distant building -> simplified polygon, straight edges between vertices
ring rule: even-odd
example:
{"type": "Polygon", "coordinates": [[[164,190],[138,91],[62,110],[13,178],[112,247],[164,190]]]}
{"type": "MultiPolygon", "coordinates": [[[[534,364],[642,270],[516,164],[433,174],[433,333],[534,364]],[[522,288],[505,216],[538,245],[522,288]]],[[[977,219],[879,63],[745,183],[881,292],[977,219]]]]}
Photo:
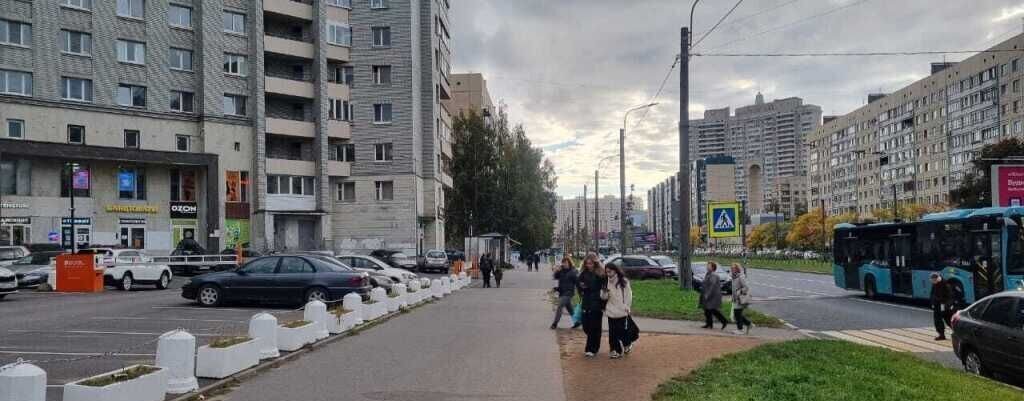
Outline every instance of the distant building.
{"type": "Polygon", "coordinates": [[[692,227],[707,227],[707,206],[709,202],[736,201],[738,197],[736,186],[736,166],[735,159],[730,156],[715,156],[691,162],[691,178],[690,182],[691,192],[691,205],[690,216],[692,227]]]}
{"type": "Polygon", "coordinates": [[[483,115],[486,117],[491,115],[495,112],[493,102],[488,90],[486,80],[481,73],[460,73],[451,75],[450,80],[452,88],[452,95],[451,99],[447,101],[446,105],[452,116],[458,116],[471,110],[483,115]]]}

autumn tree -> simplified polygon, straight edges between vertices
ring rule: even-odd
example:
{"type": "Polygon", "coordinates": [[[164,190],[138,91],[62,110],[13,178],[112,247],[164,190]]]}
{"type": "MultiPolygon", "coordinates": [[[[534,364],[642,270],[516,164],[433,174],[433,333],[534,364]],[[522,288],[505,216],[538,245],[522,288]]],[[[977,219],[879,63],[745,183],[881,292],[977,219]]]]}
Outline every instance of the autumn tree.
{"type": "MultiPolygon", "coordinates": [[[[942,204],[929,205],[920,203],[903,203],[898,208],[900,220],[910,222],[920,220],[926,214],[944,211],[950,208],[948,205],[942,204]]],[[[896,217],[892,208],[875,208],[871,213],[877,221],[893,221],[896,217]]]]}
{"type": "Polygon", "coordinates": [[[768,223],[755,226],[747,236],[747,248],[757,250],[757,249],[772,248],[780,249],[786,247],[786,237],[790,227],[790,223],[768,223]]]}
{"type": "Polygon", "coordinates": [[[786,236],[786,241],[790,247],[803,250],[821,249],[831,242],[834,227],[841,223],[851,223],[856,221],[858,217],[856,213],[851,212],[838,215],[825,216],[823,220],[822,208],[815,208],[808,212],[799,216],[790,228],[786,236]]]}

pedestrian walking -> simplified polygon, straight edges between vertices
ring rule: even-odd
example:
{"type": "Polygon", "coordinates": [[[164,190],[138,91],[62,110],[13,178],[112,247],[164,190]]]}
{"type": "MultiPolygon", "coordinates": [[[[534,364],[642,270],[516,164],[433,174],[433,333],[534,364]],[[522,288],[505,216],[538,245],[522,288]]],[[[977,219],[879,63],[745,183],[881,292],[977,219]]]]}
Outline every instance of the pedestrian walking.
{"type": "Polygon", "coordinates": [[[489,254],[484,252],[480,259],[480,266],[479,266],[483,280],[483,288],[491,288],[491,276],[494,266],[489,254]]]}
{"type": "Polygon", "coordinates": [[[720,284],[720,280],[717,274],[717,263],[709,261],[707,264],[707,272],[702,283],[699,306],[704,312],[706,324],[702,328],[709,329],[713,328],[713,317],[718,319],[722,326],[723,331],[727,327],[728,321],[720,310],[722,301],[722,297],[720,284]]]}
{"type": "Polygon", "coordinates": [[[633,345],[632,339],[627,337],[627,330],[631,314],[632,292],[630,283],[620,267],[611,263],[606,268],[608,298],[603,312],[608,321],[609,343],[610,351],[609,355],[611,359],[617,359],[630,352],[633,345]]]}
{"type": "Polygon", "coordinates": [[[933,320],[935,329],[938,335],[935,339],[937,341],[942,341],[946,339],[945,334],[945,327],[950,324],[951,317],[954,312],[954,306],[952,290],[949,285],[942,277],[939,273],[932,273],[930,277],[932,284],[930,299],[933,313],[933,320]]]}
{"type": "Polygon", "coordinates": [[[749,334],[750,329],[753,327],[753,323],[744,315],[745,310],[751,302],[751,298],[750,291],[744,271],[740,264],[734,262],[731,266],[733,318],[737,326],[736,334],[749,334]]]}
{"type": "Polygon", "coordinates": [[[501,286],[501,282],[503,277],[504,269],[500,262],[495,264],[493,272],[496,286],[498,288],[502,287],[501,286]]]}
{"type": "Polygon", "coordinates": [[[581,295],[582,313],[582,325],[586,336],[585,357],[594,357],[599,350],[602,331],[602,320],[604,304],[608,297],[604,270],[597,258],[596,254],[590,253],[585,258],[578,279],[577,288],[581,295]]]}
{"type": "MultiPolygon", "coordinates": [[[[569,313],[570,317],[574,314],[573,298],[575,294],[578,280],[578,275],[574,267],[570,258],[567,257],[562,260],[558,270],[553,273],[553,278],[557,281],[557,285],[554,289],[559,298],[553,323],[549,326],[552,330],[556,329],[561,318],[563,309],[569,313]]],[[[573,328],[580,324],[574,322],[573,328]]]]}

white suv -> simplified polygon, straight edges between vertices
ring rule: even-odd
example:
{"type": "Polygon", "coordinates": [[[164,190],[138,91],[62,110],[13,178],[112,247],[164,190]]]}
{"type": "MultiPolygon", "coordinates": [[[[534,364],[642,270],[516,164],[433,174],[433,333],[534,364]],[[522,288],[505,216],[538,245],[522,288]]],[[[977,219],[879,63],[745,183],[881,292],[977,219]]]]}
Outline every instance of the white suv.
{"type": "Polygon", "coordinates": [[[130,249],[92,248],[83,251],[95,253],[97,266],[105,266],[104,279],[104,284],[115,286],[122,290],[127,291],[132,289],[138,284],[149,284],[154,285],[159,289],[167,289],[173,276],[169,266],[160,264],[154,264],[151,258],[138,250],[130,249]]]}
{"type": "Polygon", "coordinates": [[[13,264],[13,262],[21,258],[30,254],[30,252],[25,246],[0,246],[0,266],[7,266],[13,264]]]}

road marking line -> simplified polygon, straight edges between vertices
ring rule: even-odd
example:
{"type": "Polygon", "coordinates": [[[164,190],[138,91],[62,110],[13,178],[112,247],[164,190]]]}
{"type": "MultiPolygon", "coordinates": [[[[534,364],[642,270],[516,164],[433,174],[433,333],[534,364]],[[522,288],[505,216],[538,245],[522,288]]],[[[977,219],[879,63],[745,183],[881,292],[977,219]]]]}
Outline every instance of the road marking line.
{"type": "Polygon", "coordinates": [[[249,321],[229,320],[203,319],[168,318],[155,317],[151,318],[139,317],[92,317],[93,320],[134,320],[145,321],[149,320],[156,321],[180,321],[197,322],[220,323],[246,323],[249,321]]]}
{"type": "MultiPolygon", "coordinates": [[[[30,351],[0,351],[0,354],[30,355],[53,355],[76,356],[103,356],[109,354],[101,353],[82,353],[60,352],[30,351]]],[[[113,353],[108,355],[111,356],[143,357],[154,357],[156,354],[146,354],[124,353],[113,353]]]]}
{"type": "Polygon", "coordinates": [[[865,332],[887,338],[897,341],[936,352],[944,352],[951,351],[951,348],[946,347],[933,343],[926,342],[913,337],[893,333],[883,330],[879,330],[865,330],[865,332]]]}
{"type": "Polygon", "coordinates": [[[851,342],[863,345],[885,348],[890,350],[899,351],[883,344],[876,343],[868,340],[857,337],[851,336],[839,331],[823,331],[818,333],[820,333],[834,338],[851,342]]]}
{"type": "MultiPolygon", "coordinates": [[[[119,335],[142,336],[159,336],[165,333],[135,332],[100,331],[77,330],[63,331],[24,330],[7,330],[8,332],[15,333],[48,333],[59,334],[63,333],[70,334],[86,334],[109,335],[119,335]]],[[[198,334],[192,333],[192,335],[199,337],[215,337],[218,335],[204,334],[198,334]]]]}
{"type": "Polygon", "coordinates": [[[150,308],[157,309],[177,309],[192,310],[215,311],[238,312],[243,312],[258,313],[262,310],[258,309],[252,309],[230,308],[220,308],[198,307],[176,306],[153,306],[150,308]]]}
{"type": "Polygon", "coordinates": [[[885,345],[891,348],[894,348],[900,351],[912,352],[916,353],[931,352],[929,349],[890,339],[886,337],[874,334],[861,330],[849,330],[843,332],[846,334],[852,336],[859,337],[863,339],[885,345]]]}
{"type": "Polygon", "coordinates": [[[855,301],[880,305],[909,310],[920,312],[926,312],[930,313],[932,311],[929,309],[923,308],[897,304],[876,301],[859,298],[850,298],[855,301]]]}
{"type": "Polygon", "coordinates": [[[922,333],[913,329],[883,329],[887,331],[913,338],[933,344],[937,344],[946,345],[947,351],[952,350],[952,345],[949,339],[938,341],[934,341],[934,330],[929,334],[922,333]]]}
{"type": "Polygon", "coordinates": [[[758,286],[763,286],[771,288],[780,289],[789,291],[796,292],[811,294],[821,296],[831,296],[832,294],[823,293],[821,292],[798,289],[773,285],[764,283],[755,283],[750,285],[755,288],[758,286]]]}

